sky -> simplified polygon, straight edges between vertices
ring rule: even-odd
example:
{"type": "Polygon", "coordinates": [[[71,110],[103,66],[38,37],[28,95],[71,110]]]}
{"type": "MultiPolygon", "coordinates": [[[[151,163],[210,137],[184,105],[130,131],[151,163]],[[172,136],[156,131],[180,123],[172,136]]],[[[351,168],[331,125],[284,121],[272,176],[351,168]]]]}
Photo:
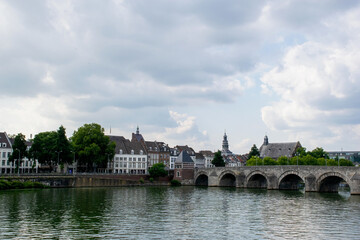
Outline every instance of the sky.
{"type": "Polygon", "coordinates": [[[240,154],[247,153],[253,144],[261,146],[265,133],[269,138],[269,142],[299,142],[310,151],[319,146],[328,151],[360,150],[360,1],[314,0],[302,0],[243,1],[237,0],[218,1],[212,0],[73,0],[52,1],[40,0],[0,0],[0,130],[12,134],[22,133],[29,137],[40,132],[57,130],[61,124],[66,128],[68,137],[85,123],[99,123],[107,134],[118,135],[130,138],[138,125],[145,139],[167,142],[169,146],[189,145],[197,151],[207,149],[212,151],[221,149],[223,135],[226,130],[231,151],[240,154]]]}

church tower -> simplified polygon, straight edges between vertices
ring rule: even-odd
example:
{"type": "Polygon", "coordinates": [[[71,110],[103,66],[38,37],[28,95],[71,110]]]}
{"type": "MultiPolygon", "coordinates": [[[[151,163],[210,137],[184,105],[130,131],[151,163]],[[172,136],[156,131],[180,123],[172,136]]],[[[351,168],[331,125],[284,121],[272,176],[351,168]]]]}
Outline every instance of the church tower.
{"type": "Polygon", "coordinates": [[[232,155],[232,153],[229,149],[229,146],[227,138],[226,131],[225,132],[223,137],[222,150],[222,155],[227,156],[232,155]]]}

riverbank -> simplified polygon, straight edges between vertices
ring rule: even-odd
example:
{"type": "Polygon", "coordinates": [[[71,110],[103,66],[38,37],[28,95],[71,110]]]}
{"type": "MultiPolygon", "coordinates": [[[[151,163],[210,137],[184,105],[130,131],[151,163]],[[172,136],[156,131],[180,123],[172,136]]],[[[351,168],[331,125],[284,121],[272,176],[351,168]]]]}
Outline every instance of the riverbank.
{"type": "Polygon", "coordinates": [[[96,174],[62,175],[53,175],[55,174],[42,175],[31,175],[9,176],[2,176],[0,181],[7,181],[12,182],[16,181],[21,183],[30,182],[36,182],[48,187],[59,188],[98,187],[119,187],[142,186],[170,186],[172,178],[168,177],[161,177],[157,179],[153,179],[146,175],[124,175],[102,174],[103,175],[96,174]]]}
{"type": "Polygon", "coordinates": [[[26,181],[24,182],[15,180],[11,181],[5,180],[0,180],[0,190],[19,189],[38,188],[46,188],[47,186],[39,182],[26,181]]]}

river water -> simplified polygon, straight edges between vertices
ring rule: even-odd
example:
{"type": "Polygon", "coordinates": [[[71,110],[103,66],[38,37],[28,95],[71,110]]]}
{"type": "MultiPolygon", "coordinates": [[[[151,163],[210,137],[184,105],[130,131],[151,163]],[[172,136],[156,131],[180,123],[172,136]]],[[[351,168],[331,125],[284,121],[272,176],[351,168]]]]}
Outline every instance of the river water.
{"type": "Polygon", "coordinates": [[[299,191],[284,191],[248,190],[232,188],[168,187],[124,187],[120,188],[88,188],[66,189],[20,190],[0,191],[0,239],[185,239],[360,239],[360,196],[350,196],[349,192],[343,192],[339,194],[313,193],[306,193],[299,191]]]}

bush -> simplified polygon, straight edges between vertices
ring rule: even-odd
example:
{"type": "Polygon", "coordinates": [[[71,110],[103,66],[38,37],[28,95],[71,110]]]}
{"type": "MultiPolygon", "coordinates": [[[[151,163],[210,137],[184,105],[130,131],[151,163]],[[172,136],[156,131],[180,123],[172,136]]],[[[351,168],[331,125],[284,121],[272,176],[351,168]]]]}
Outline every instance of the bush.
{"type": "Polygon", "coordinates": [[[264,165],[278,165],[278,162],[270,157],[266,157],[263,159],[264,165]]]}
{"type": "Polygon", "coordinates": [[[171,182],[171,186],[181,186],[181,182],[177,180],[171,180],[170,184],[171,182]]]}
{"type": "Polygon", "coordinates": [[[142,178],[140,178],[139,182],[142,184],[144,184],[144,179],[142,178]]]}
{"type": "Polygon", "coordinates": [[[154,180],[154,178],[150,177],[149,180],[151,182],[155,181],[154,180]]]}
{"type": "Polygon", "coordinates": [[[0,180],[0,190],[13,189],[17,189],[34,188],[43,188],[47,187],[43,184],[38,182],[25,181],[27,182],[13,181],[0,180]]]}
{"type": "Polygon", "coordinates": [[[162,163],[158,163],[153,165],[151,165],[153,166],[149,168],[149,173],[152,178],[164,177],[168,175],[168,173],[165,169],[165,165],[162,163]]]}

